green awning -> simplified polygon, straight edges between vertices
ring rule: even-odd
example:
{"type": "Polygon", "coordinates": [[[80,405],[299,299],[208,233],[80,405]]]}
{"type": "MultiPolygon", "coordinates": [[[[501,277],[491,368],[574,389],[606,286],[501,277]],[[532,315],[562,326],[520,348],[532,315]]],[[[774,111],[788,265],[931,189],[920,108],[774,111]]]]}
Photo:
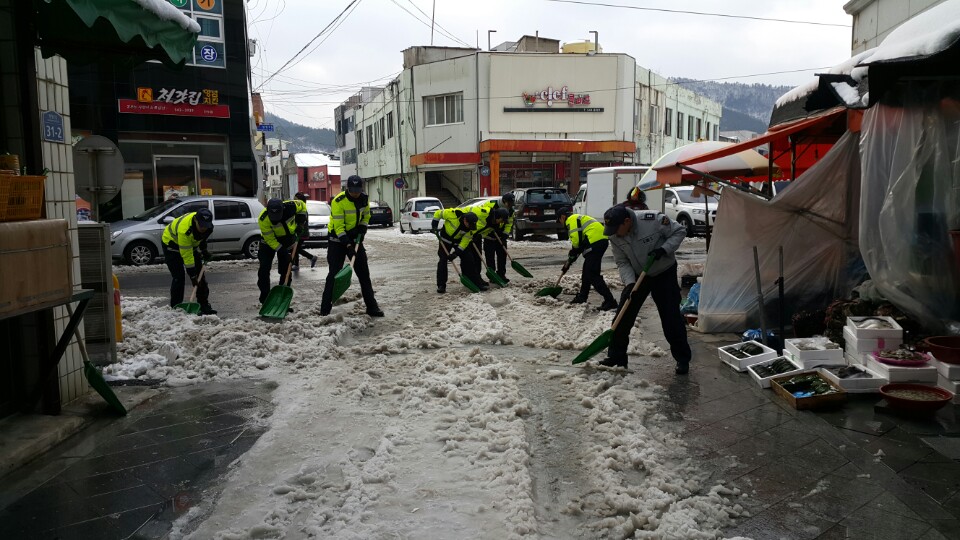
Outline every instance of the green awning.
{"type": "Polygon", "coordinates": [[[44,57],[59,55],[70,61],[84,63],[104,60],[125,63],[138,63],[148,60],[158,60],[169,65],[183,65],[186,60],[191,59],[200,29],[197,23],[164,0],[33,0],[36,7],[38,42],[44,57]]]}

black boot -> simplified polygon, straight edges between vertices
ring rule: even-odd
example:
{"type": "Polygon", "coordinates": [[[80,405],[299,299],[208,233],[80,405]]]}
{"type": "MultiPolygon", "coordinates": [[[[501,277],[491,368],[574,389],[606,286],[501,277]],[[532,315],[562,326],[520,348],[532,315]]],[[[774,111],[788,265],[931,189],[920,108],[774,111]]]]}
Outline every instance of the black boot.
{"type": "Polygon", "coordinates": [[[384,312],[377,306],[375,306],[366,308],[366,314],[372,317],[384,317],[384,312]]]}
{"type": "Polygon", "coordinates": [[[618,305],[617,301],[611,297],[603,302],[599,308],[599,310],[604,311],[608,311],[616,309],[618,305]]]}
{"type": "Polygon", "coordinates": [[[598,363],[599,366],[608,367],[615,367],[626,368],[628,367],[628,363],[627,359],[616,359],[608,357],[598,363]]]}
{"type": "Polygon", "coordinates": [[[202,304],[200,308],[200,314],[205,315],[213,315],[217,314],[217,311],[209,304],[202,304]]]}
{"type": "Polygon", "coordinates": [[[578,295],[573,298],[570,303],[573,304],[582,304],[587,302],[587,298],[578,295]]]}
{"type": "Polygon", "coordinates": [[[446,288],[445,285],[438,285],[437,288],[437,292],[441,294],[445,293],[446,292],[446,288]]]}
{"type": "Polygon", "coordinates": [[[675,370],[675,374],[680,375],[684,375],[688,374],[689,370],[689,362],[677,362],[675,370]]]}

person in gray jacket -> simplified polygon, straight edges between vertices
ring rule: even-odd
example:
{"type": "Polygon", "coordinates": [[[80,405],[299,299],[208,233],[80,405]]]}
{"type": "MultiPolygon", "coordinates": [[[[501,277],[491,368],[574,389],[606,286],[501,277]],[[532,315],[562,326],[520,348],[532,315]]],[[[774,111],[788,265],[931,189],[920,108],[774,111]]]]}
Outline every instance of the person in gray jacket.
{"type": "Polygon", "coordinates": [[[609,367],[628,367],[627,351],[629,336],[641,307],[648,295],[652,296],[659,314],[664,334],[676,363],[675,374],[687,374],[692,354],[687,340],[685,322],[679,310],[681,299],[677,276],[677,263],[674,255],[686,234],[685,228],[665,215],[653,211],[628,209],[620,204],[607,210],[604,215],[604,232],[609,238],[610,245],[622,280],[626,286],[621,295],[618,313],[622,309],[647,261],[651,254],[655,260],[636,292],[614,333],[608,349],[608,356],[598,364],[609,367]]]}

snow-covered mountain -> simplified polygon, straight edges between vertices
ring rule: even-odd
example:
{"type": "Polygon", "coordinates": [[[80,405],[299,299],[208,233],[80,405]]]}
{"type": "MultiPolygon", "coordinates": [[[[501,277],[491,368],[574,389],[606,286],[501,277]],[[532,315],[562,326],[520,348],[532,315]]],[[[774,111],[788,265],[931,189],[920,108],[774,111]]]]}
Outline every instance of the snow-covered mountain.
{"type": "Polygon", "coordinates": [[[674,80],[683,86],[722,104],[723,108],[720,129],[722,131],[748,130],[760,133],[766,132],[774,102],[793,87],[787,86],[775,86],[764,84],[752,84],[704,81],[678,78],[674,80]]]}

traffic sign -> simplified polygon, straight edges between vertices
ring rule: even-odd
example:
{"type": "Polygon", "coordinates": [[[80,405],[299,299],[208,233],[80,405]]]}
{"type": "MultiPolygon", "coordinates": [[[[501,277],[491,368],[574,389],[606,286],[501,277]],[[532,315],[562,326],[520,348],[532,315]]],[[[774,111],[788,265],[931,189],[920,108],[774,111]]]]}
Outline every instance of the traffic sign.
{"type": "Polygon", "coordinates": [[[395,187],[398,189],[403,189],[405,185],[405,182],[403,178],[397,178],[394,183],[395,187]]]}
{"type": "Polygon", "coordinates": [[[479,170],[481,176],[489,176],[490,174],[490,169],[488,166],[484,165],[485,166],[481,166],[480,171],[479,170]]]}
{"type": "Polygon", "coordinates": [[[257,131],[264,132],[274,132],[274,128],[275,129],[273,124],[259,124],[257,127],[257,131]]]}

